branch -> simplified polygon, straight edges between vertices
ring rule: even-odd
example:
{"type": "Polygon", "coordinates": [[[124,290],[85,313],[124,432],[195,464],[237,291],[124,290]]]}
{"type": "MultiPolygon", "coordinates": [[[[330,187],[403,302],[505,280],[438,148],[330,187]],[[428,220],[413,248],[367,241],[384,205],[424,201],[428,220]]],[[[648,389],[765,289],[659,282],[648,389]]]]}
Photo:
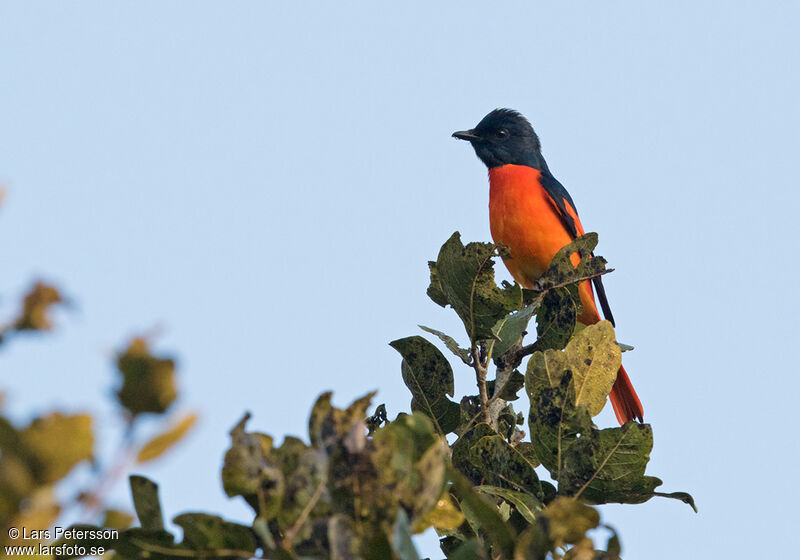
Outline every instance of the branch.
{"type": "MultiPolygon", "coordinates": [[[[498,372],[505,371],[512,371],[520,366],[523,358],[532,354],[538,350],[536,343],[535,342],[528,345],[519,347],[514,350],[510,350],[504,355],[495,359],[495,362],[498,372]]],[[[496,388],[495,393],[500,393],[496,388]]]]}
{"type": "Polygon", "coordinates": [[[120,443],[119,449],[113,463],[101,473],[95,483],[93,490],[81,493],[87,496],[81,502],[79,517],[83,522],[89,523],[100,511],[104,506],[106,497],[118,480],[124,475],[134,458],[134,451],[137,446],[134,421],[130,418],[126,424],[125,431],[120,443]]]}
{"type": "Polygon", "coordinates": [[[488,406],[489,400],[486,381],[487,373],[487,368],[482,359],[483,349],[479,349],[477,343],[473,341],[471,349],[472,363],[476,373],[476,378],[479,391],[481,410],[481,415],[484,422],[489,422],[488,406]]]}

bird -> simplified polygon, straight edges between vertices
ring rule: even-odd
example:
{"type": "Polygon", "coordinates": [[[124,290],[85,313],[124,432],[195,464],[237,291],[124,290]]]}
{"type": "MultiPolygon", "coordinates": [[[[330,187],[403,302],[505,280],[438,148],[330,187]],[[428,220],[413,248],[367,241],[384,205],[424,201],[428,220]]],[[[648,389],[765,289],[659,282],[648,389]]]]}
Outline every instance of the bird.
{"type": "MultiPolygon", "coordinates": [[[[542,154],[540,140],[529,121],[517,111],[505,108],[492,110],[474,128],[452,133],[453,137],[470,142],[480,160],[487,166],[490,186],[490,229],[494,242],[507,248],[504,263],[513,278],[524,288],[534,288],[536,281],[547,269],[552,259],[561,248],[585,233],[572,198],[564,187],[552,174],[542,154]]],[[[617,419],[621,425],[634,420],[643,422],[643,407],[626,371],[621,365],[609,396],[617,419]]],[[[583,310],[577,318],[580,323],[590,325],[600,321],[592,284],[596,292],[605,318],[615,324],[600,276],[582,282],[578,289],[583,310]]]]}

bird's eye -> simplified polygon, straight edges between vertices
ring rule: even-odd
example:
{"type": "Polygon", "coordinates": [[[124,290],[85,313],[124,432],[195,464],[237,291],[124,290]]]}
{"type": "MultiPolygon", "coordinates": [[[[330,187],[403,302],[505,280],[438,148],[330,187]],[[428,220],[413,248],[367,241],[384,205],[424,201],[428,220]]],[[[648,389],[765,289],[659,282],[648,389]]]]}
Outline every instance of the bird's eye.
{"type": "Polygon", "coordinates": [[[507,137],[509,133],[508,132],[506,129],[501,129],[496,132],[496,136],[499,138],[503,138],[507,137]]]}

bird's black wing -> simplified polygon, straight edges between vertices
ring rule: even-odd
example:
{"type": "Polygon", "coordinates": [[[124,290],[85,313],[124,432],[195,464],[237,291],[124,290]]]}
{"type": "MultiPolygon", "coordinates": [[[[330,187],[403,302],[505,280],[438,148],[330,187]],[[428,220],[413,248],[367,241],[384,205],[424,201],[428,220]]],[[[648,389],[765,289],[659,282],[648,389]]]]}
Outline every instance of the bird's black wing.
{"type": "MultiPolygon", "coordinates": [[[[560,218],[563,224],[573,239],[579,236],[578,227],[574,218],[567,209],[567,204],[577,217],[577,209],[570,195],[563,185],[553,176],[548,169],[542,170],[541,181],[543,187],[555,204],[560,218]]],[[[606,293],[600,276],[595,276],[592,280],[605,319],[609,321],[615,326],[615,322],[608,302],[606,293]]]]}

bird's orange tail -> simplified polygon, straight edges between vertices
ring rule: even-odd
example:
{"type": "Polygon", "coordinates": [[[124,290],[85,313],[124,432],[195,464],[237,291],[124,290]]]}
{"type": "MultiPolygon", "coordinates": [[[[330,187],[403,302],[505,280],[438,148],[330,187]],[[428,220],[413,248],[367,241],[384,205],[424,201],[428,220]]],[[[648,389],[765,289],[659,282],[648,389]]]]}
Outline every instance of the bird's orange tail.
{"type": "Polygon", "coordinates": [[[624,368],[620,366],[617,377],[610,394],[610,399],[617,419],[621,425],[629,421],[636,420],[643,422],[643,407],[624,368]]]}

